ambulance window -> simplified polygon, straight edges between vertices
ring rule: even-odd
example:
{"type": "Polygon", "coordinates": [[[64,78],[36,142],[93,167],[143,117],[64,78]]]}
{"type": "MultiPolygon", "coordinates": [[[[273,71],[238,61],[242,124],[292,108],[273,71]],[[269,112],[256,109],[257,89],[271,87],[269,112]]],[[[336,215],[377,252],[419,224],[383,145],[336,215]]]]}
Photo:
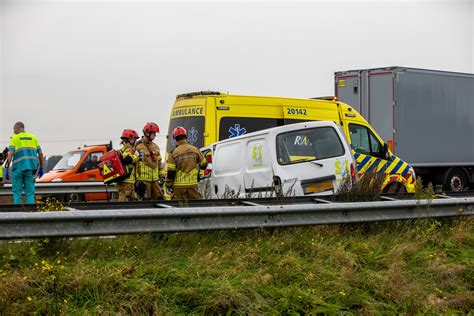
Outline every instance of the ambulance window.
{"type": "Polygon", "coordinates": [[[270,128],[284,125],[284,119],[262,118],[233,117],[225,117],[220,120],[219,139],[220,140],[231,138],[247,134],[248,133],[270,128]]]}
{"type": "Polygon", "coordinates": [[[351,147],[355,152],[367,155],[378,157],[383,157],[382,153],[383,149],[382,146],[375,136],[367,127],[359,125],[353,124],[349,124],[349,128],[351,141],[351,147]]]}
{"type": "Polygon", "coordinates": [[[175,141],[172,136],[173,130],[178,126],[182,126],[187,130],[188,136],[187,142],[198,148],[204,147],[204,116],[187,116],[185,117],[179,117],[170,119],[168,134],[167,145],[167,152],[172,152],[175,147],[175,141]]]}
{"type": "Polygon", "coordinates": [[[295,131],[279,134],[277,137],[277,158],[280,165],[291,164],[314,160],[325,159],[344,155],[345,151],[341,141],[336,131],[331,127],[321,127],[295,131]]]}
{"type": "Polygon", "coordinates": [[[312,121],[313,121],[315,120],[307,119],[289,119],[285,118],[284,120],[284,124],[287,125],[295,124],[300,123],[312,121]]]}

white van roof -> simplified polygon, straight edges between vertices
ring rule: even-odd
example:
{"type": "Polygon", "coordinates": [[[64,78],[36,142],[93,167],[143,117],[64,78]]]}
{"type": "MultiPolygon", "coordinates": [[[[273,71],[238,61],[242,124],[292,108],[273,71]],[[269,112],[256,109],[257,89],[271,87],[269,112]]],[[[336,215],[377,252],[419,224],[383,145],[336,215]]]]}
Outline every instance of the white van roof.
{"type": "Polygon", "coordinates": [[[216,142],[206,147],[211,147],[215,145],[220,144],[236,141],[261,135],[270,134],[275,134],[290,131],[308,128],[322,127],[327,126],[331,126],[337,129],[337,125],[332,121],[307,121],[309,122],[304,122],[275,127],[258,131],[227,139],[216,142]]]}

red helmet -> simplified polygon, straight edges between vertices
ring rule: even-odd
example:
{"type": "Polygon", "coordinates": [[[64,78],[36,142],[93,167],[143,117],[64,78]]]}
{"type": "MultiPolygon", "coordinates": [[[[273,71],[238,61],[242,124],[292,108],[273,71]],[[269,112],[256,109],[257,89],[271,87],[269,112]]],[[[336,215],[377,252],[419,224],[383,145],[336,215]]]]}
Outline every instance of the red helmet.
{"type": "Polygon", "coordinates": [[[155,133],[159,133],[159,129],[158,125],[152,122],[149,122],[144,126],[143,131],[144,134],[155,133]]]}
{"type": "Polygon", "coordinates": [[[176,127],[173,131],[173,137],[175,140],[178,136],[182,136],[183,135],[187,137],[187,132],[185,128],[180,126],[176,127]]]}
{"type": "Polygon", "coordinates": [[[125,139],[133,139],[131,138],[138,139],[139,137],[139,136],[137,132],[131,129],[126,129],[122,131],[121,139],[127,138],[125,139]]]}

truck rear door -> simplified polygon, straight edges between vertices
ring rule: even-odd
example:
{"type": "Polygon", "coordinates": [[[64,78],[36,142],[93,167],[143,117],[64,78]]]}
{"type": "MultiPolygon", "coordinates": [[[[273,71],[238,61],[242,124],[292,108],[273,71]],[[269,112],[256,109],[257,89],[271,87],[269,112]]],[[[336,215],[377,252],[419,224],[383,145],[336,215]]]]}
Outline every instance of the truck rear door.
{"type": "Polygon", "coordinates": [[[394,89],[395,83],[395,77],[393,69],[387,68],[385,69],[379,69],[355,71],[339,72],[335,73],[335,93],[339,100],[351,106],[359,112],[371,125],[378,133],[383,140],[386,141],[393,153],[395,146],[395,136],[396,132],[395,127],[394,113],[395,109],[395,93],[394,89]]]}
{"type": "Polygon", "coordinates": [[[362,111],[362,93],[360,89],[361,85],[359,73],[355,71],[356,72],[336,73],[335,78],[335,94],[338,99],[356,109],[360,114],[362,111]]]}

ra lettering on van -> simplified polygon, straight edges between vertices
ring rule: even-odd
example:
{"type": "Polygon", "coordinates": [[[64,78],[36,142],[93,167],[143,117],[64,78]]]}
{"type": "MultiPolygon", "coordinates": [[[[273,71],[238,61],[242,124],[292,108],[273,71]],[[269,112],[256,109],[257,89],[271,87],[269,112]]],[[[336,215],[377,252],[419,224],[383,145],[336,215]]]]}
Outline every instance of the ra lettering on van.
{"type": "Polygon", "coordinates": [[[174,118],[174,117],[193,116],[203,116],[204,114],[204,108],[202,107],[190,107],[186,108],[182,108],[173,110],[172,113],[171,117],[174,118]]]}
{"type": "Polygon", "coordinates": [[[263,146],[259,144],[257,144],[253,146],[252,151],[252,166],[254,167],[258,167],[263,165],[263,157],[262,150],[263,146]]]}
{"type": "Polygon", "coordinates": [[[230,127],[229,130],[230,135],[229,138],[231,138],[239,136],[246,134],[247,131],[246,131],[245,127],[243,127],[241,128],[240,124],[235,124],[234,127],[230,127]]]}
{"type": "Polygon", "coordinates": [[[311,144],[307,136],[296,136],[295,138],[294,145],[303,146],[310,146],[311,144]]]}

